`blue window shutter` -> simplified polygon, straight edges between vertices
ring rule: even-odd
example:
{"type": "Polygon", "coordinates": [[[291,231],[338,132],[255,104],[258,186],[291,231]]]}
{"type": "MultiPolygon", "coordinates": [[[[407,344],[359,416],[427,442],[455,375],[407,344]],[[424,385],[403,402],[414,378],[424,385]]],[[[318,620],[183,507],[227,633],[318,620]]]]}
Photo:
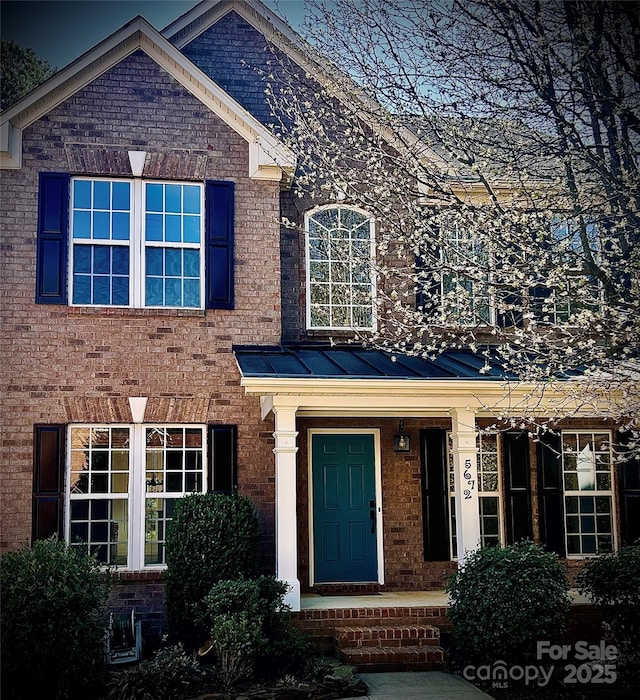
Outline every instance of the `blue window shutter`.
{"type": "Polygon", "coordinates": [[[530,458],[528,433],[524,432],[506,432],[502,434],[503,460],[505,483],[505,491],[507,530],[507,544],[513,544],[523,539],[533,540],[531,491],[530,478],[530,458]]]}
{"type": "Polygon", "coordinates": [[[58,424],[53,425],[36,425],[34,432],[33,506],[32,515],[32,540],[45,539],[53,535],[63,536],[63,503],[64,495],[63,486],[65,443],[65,426],[58,424]]]}
{"type": "Polygon", "coordinates": [[[234,183],[226,181],[207,181],[205,194],[206,208],[206,231],[205,235],[206,249],[205,255],[206,277],[206,308],[217,309],[234,309],[234,183]]]}
{"type": "Polygon", "coordinates": [[[68,217],[69,203],[69,189],[70,177],[67,173],[41,172],[39,182],[36,276],[36,303],[55,304],[67,304],[68,217]]]}
{"type": "MultiPolygon", "coordinates": [[[[632,546],[640,544],[640,457],[636,457],[625,459],[618,464],[618,493],[620,513],[621,546],[632,546]]],[[[628,443],[631,438],[631,434],[619,434],[619,444],[624,454],[628,448],[628,443]]]]}
{"type": "Polygon", "coordinates": [[[208,425],[208,492],[231,494],[237,490],[237,425],[208,425]]]}
{"type": "Polygon", "coordinates": [[[438,247],[431,247],[421,255],[416,256],[414,264],[416,273],[424,277],[416,286],[416,309],[422,308],[423,315],[428,318],[439,314],[441,309],[442,293],[439,275],[431,274],[430,261],[440,260],[441,254],[438,247]]]}
{"type": "Polygon", "coordinates": [[[560,436],[548,432],[539,436],[539,440],[536,445],[538,476],[539,518],[540,530],[540,540],[548,550],[556,552],[561,557],[566,556],[565,539],[564,493],[561,457],[562,445],[560,436]]]}
{"type": "Polygon", "coordinates": [[[423,523],[423,538],[424,560],[429,561],[446,561],[450,559],[449,523],[449,497],[448,467],[446,455],[446,431],[441,429],[426,429],[421,432],[421,467],[423,523]]]}

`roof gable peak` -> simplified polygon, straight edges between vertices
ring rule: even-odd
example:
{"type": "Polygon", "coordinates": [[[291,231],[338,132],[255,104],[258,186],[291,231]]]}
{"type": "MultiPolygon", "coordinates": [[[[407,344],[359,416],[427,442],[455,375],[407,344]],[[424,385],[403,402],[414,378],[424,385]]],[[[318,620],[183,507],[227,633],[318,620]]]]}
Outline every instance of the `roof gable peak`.
{"type": "Polygon", "coordinates": [[[2,113],[0,124],[0,168],[20,168],[22,164],[22,133],[24,129],[137,50],[143,51],[178,82],[249,143],[249,176],[256,179],[279,180],[290,181],[295,165],[295,157],[287,147],[215,82],[201,71],[170,42],[141,16],[137,16],[70,64],[2,113]]]}

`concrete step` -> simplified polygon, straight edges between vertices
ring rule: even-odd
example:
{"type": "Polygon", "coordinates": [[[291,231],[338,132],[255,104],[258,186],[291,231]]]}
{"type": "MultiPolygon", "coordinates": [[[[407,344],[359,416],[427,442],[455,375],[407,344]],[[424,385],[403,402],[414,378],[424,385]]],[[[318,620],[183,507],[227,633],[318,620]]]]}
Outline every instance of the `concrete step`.
{"type": "Polygon", "coordinates": [[[376,626],[345,626],[337,627],[334,632],[334,638],[337,649],[373,647],[407,647],[438,646],[440,642],[440,630],[432,625],[402,625],[388,624],[376,626]]]}
{"type": "Polygon", "coordinates": [[[415,671],[440,670],[446,659],[446,654],[440,646],[427,646],[366,647],[339,649],[339,657],[343,662],[354,666],[357,670],[372,671],[415,670],[415,671]]]}

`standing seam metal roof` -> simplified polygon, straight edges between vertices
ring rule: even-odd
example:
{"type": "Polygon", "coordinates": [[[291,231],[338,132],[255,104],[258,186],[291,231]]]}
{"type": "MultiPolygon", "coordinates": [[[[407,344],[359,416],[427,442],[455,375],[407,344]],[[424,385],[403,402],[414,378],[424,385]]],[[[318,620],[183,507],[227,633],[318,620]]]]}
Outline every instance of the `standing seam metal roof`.
{"type": "Polygon", "coordinates": [[[516,380],[515,376],[504,369],[494,355],[461,350],[444,352],[427,359],[400,353],[391,353],[376,349],[365,349],[348,346],[308,346],[235,346],[233,350],[242,375],[248,377],[343,379],[379,379],[436,380],[441,379],[464,380],[516,380]],[[487,371],[479,371],[484,367],[488,367],[487,371]]]}

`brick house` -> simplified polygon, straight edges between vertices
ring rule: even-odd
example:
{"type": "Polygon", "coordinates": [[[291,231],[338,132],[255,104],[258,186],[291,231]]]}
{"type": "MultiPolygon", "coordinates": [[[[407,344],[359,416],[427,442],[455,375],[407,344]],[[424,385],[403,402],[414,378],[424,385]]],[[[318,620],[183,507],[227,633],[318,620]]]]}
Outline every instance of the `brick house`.
{"type": "MultiPolygon", "coordinates": [[[[177,497],[193,491],[237,489],[254,500],[262,522],[264,565],[290,584],[289,604],[298,611],[302,594],[320,591],[416,591],[442,588],[442,577],[469,548],[532,538],[561,553],[571,567],[588,555],[614,550],[640,537],[640,478],[637,464],[618,467],[611,451],[616,426],[584,413],[562,424],[548,446],[516,431],[479,435],[495,418],[482,407],[500,405],[504,379],[498,367],[481,376],[477,372],[484,361],[467,352],[449,353],[431,362],[408,357],[395,362],[379,351],[329,346],[329,337],[349,337],[349,326],[372,324],[371,280],[364,280],[359,303],[334,307],[315,302],[314,279],[308,273],[314,241],[335,230],[360,233],[350,238],[374,246],[374,220],[342,203],[309,204],[296,200],[291,188],[297,156],[271,134],[263,81],[251,67],[266,67],[273,51],[297,65],[304,63],[303,45],[292,31],[258,0],[205,0],[160,33],[138,16],[2,114],[2,202],[4,355],[2,548],[7,550],[55,532],[121,570],[120,603],[146,610],[149,621],[160,618],[165,527],[177,497]],[[279,227],[282,214],[297,220],[306,235],[279,227]]],[[[514,382],[513,395],[528,390],[514,382]]]]}

